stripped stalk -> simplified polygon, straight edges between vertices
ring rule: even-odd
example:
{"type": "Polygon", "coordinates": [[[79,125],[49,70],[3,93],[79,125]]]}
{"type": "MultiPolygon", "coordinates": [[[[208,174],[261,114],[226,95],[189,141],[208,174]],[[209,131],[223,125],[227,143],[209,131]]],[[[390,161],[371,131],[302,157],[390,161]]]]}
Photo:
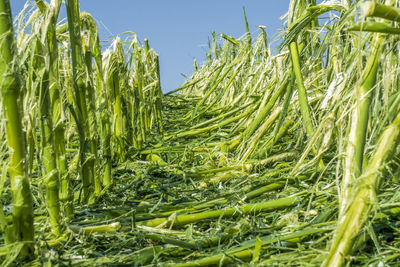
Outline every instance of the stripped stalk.
{"type": "MultiPolygon", "coordinates": [[[[314,129],[311,116],[305,87],[304,86],[303,78],[301,72],[301,67],[299,55],[298,45],[295,39],[289,43],[289,48],[292,64],[293,71],[295,75],[301,114],[308,138],[312,137],[314,133],[314,129]]],[[[305,1],[299,0],[291,0],[290,2],[288,23],[289,28],[296,26],[295,21],[303,16],[302,12],[306,9],[306,5],[305,1]]],[[[302,48],[299,50],[302,51],[302,48]]]]}
{"type": "Polygon", "coordinates": [[[13,211],[12,215],[13,219],[14,237],[18,242],[23,242],[20,257],[23,258],[33,257],[34,249],[33,243],[34,239],[33,212],[33,205],[29,182],[25,157],[25,150],[26,151],[21,121],[22,115],[21,113],[22,109],[18,101],[21,86],[16,68],[16,51],[10,4],[8,0],[0,0],[0,34],[1,38],[0,55],[0,80],[1,92],[3,99],[3,110],[6,121],[6,129],[9,152],[9,171],[11,186],[11,192],[13,207],[13,211]]]}
{"type": "MultiPolygon", "coordinates": [[[[57,43],[55,39],[55,25],[56,19],[53,14],[58,14],[57,8],[59,9],[61,2],[58,7],[47,7],[44,13],[46,19],[42,29],[42,39],[43,44],[37,40],[36,45],[35,58],[34,63],[36,63],[35,69],[40,73],[44,73],[38,77],[42,79],[39,85],[39,108],[42,158],[44,170],[47,202],[47,208],[49,212],[52,229],[54,234],[61,235],[59,192],[59,174],[56,161],[57,155],[55,145],[55,132],[53,126],[53,116],[52,112],[54,107],[50,97],[50,81],[53,83],[52,93],[59,93],[59,89],[55,87],[58,82],[57,77],[54,76],[56,72],[54,63],[57,59],[57,43]],[[45,43],[48,47],[43,47],[45,43]],[[55,52],[51,50],[55,48],[55,52]],[[52,76],[50,80],[50,72],[52,76]]],[[[60,110],[54,110],[59,114],[60,110]]]]}
{"type": "Polygon", "coordinates": [[[41,80],[39,84],[39,103],[40,131],[41,137],[40,141],[41,145],[41,154],[43,165],[44,182],[46,189],[47,207],[49,214],[52,230],[55,235],[60,235],[61,233],[60,215],[59,194],[59,181],[58,172],[56,164],[56,158],[54,142],[54,136],[51,111],[51,107],[49,89],[49,65],[44,62],[45,57],[42,45],[39,40],[36,40],[36,49],[34,50],[35,54],[34,67],[38,72],[43,74],[38,76],[41,80]]]}
{"type": "Polygon", "coordinates": [[[340,211],[340,218],[343,213],[345,208],[348,204],[349,199],[355,179],[360,176],[362,169],[365,143],[369,118],[370,106],[372,95],[371,91],[375,84],[379,61],[382,49],[382,45],[386,38],[383,34],[377,34],[374,38],[371,44],[372,49],[371,54],[367,62],[360,84],[356,89],[356,105],[353,110],[351,117],[350,129],[346,151],[346,156],[344,160],[344,172],[342,182],[342,187],[340,211]]]}
{"type": "Polygon", "coordinates": [[[83,186],[83,201],[87,203],[93,192],[93,171],[90,155],[90,146],[88,141],[89,133],[89,125],[86,101],[86,86],[84,80],[84,71],[82,47],[81,43],[79,7],[79,4],[77,0],[69,0],[66,2],[67,8],[68,25],[71,49],[72,67],[72,84],[74,92],[74,97],[78,122],[80,146],[79,156],[80,166],[80,174],[83,186]]]}
{"type": "Polygon", "coordinates": [[[254,111],[250,108],[244,112],[234,117],[230,118],[227,119],[217,124],[212,125],[208,127],[197,129],[190,130],[186,132],[179,133],[172,135],[166,136],[166,139],[172,139],[190,136],[195,136],[199,134],[204,133],[217,128],[224,126],[237,121],[247,116],[254,111]]]}
{"type": "Polygon", "coordinates": [[[390,3],[387,0],[385,5],[370,1],[362,3],[361,4],[361,10],[365,17],[377,17],[381,18],[398,22],[400,22],[400,9],[392,6],[394,2],[390,3]]]}
{"type": "MultiPolygon", "coordinates": [[[[90,160],[88,160],[88,164],[93,173],[94,191],[96,196],[100,195],[102,187],[102,184],[99,176],[96,171],[98,167],[98,149],[99,137],[97,131],[96,107],[95,98],[95,93],[94,82],[92,78],[92,75],[88,75],[87,87],[86,88],[87,92],[88,112],[89,132],[88,141],[88,145],[90,148],[90,160]]],[[[95,43],[98,38],[97,35],[97,28],[95,23],[92,17],[87,13],[81,13],[80,17],[82,26],[82,34],[83,32],[82,40],[84,57],[84,61],[86,68],[87,73],[93,73],[92,64],[93,54],[92,50],[94,50],[95,43]]]]}
{"type": "Polygon", "coordinates": [[[246,204],[238,207],[232,208],[228,208],[221,210],[209,211],[201,213],[191,214],[186,214],[178,215],[171,220],[164,218],[159,218],[147,221],[139,222],[138,225],[145,225],[150,227],[154,227],[158,226],[162,224],[168,226],[180,226],[196,222],[207,219],[213,219],[221,217],[230,217],[239,216],[241,213],[246,214],[255,214],[268,211],[287,208],[299,204],[299,198],[295,196],[285,198],[252,204],[246,204]]]}
{"type": "Polygon", "coordinates": [[[291,42],[289,46],[290,51],[291,55],[293,70],[295,74],[298,93],[299,102],[300,106],[300,110],[305,127],[307,134],[308,138],[312,137],[314,133],[314,128],[312,122],[310,111],[307,98],[306,90],[304,86],[303,78],[302,78],[300,62],[298,48],[296,42],[291,42]]]}
{"type": "MultiPolygon", "coordinates": [[[[210,266],[217,265],[222,266],[230,263],[234,263],[233,259],[237,258],[239,259],[250,260],[254,254],[254,247],[256,246],[257,240],[252,240],[245,242],[239,246],[222,253],[217,254],[206,257],[196,260],[184,263],[175,263],[168,266],[188,267],[205,266],[210,266]]],[[[301,240],[313,234],[322,233],[329,231],[329,228],[309,228],[301,230],[295,232],[279,236],[273,235],[267,236],[260,238],[261,245],[262,249],[266,249],[270,244],[287,240],[301,240]]]]}
{"type": "MultiPolygon", "coordinates": [[[[279,97],[284,93],[290,81],[286,78],[285,77],[282,83],[282,84],[278,89],[271,97],[268,102],[265,106],[261,106],[258,112],[259,112],[251,123],[248,127],[242,134],[242,139],[246,140],[252,136],[259,126],[265,119],[268,114],[272,109],[276,103],[279,97]]],[[[268,94],[267,90],[264,94],[268,94]]]]}
{"type": "Polygon", "coordinates": [[[61,4],[61,0],[53,0],[49,9],[49,22],[47,32],[47,42],[50,66],[49,71],[49,79],[50,85],[49,85],[51,108],[52,119],[54,130],[54,140],[56,156],[57,166],[59,172],[60,184],[60,200],[63,205],[64,212],[68,220],[73,216],[73,195],[71,183],[68,171],[65,144],[65,122],[60,86],[59,75],[58,52],[58,46],[56,36],[56,24],[61,4]]]}
{"type": "Polygon", "coordinates": [[[101,125],[101,140],[104,168],[103,178],[102,181],[104,186],[107,187],[112,184],[112,163],[111,136],[112,136],[110,124],[110,105],[109,100],[110,98],[108,90],[106,90],[106,84],[103,69],[103,62],[99,37],[94,19],[90,15],[89,19],[90,18],[94,27],[92,27],[91,35],[93,46],[93,55],[97,73],[97,83],[99,95],[101,95],[103,110],[102,108],[100,117],[101,125]]]}
{"type": "Polygon", "coordinates": [[[385,23],[367,21],[365,22],[359,23],[347,29],[349,31],[359,31],[374,32],[392,34],[400,34],[400,29],[396,27],[392,27],[389,25],[385,23]]]}
{"type": "Polygon", "coordinates": [[[387,163],[393,155],[396,148],[399,142],[400,132],[400,114],[399,112],[393,123],[386,128],[380,137],[373,154],[364,172],[357,180],[346,207],[343,212],[340,224],[338,226],[335,237],[332,243],[328,256],[323,265],[327,267],[336,266],[343,266],[345,259],[353,246],[355,239],[367,220],[371,209],[376,203],[376,192],[379,188],[381,177],[387,163]]]}
{"type": "Polygon", "coordinates": [[[158,84],[157,85],[158,89],[158,93],[156,96],[156,109],[157,107],[156,113],[158,124],[158,128],[161,135],[164,133],[162,121],[162,99],[163,95],[161,85],[160,66],[159,60],[159,56],[157,54],[155,60],[156,68],[156,72],[158,84]]]}
{"type": "Polygon", "coordinates": [[[275,110],[271,115],[259,128],[255,133],[247,146],[247,150],[243,153],[243,156],[241,156],[241,162],[242,162],[246,161],[248,157],[252,154],[260,140],[275,121],[278,117],[283,108],[279,107],[275,109],[275,110]]]}

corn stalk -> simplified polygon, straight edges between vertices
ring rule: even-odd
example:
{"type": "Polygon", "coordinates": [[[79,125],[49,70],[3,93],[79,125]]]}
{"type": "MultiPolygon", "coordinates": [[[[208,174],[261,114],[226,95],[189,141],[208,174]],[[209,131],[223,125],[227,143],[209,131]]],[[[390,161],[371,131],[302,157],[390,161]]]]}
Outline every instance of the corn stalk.
{"type": "Polygon", "coordinates": [[[34,249],[33,243],[34,239],[33,212],[33,205],[29,179],[27,173],[27,169],[25,155],[26,150],[21,121],[23,111],[18,100],[21,89],[20,77],[16,68],[16,51],[10,4],[8,0],[0,0],[0,34],[1,38],[0,59],[0,79],[1,92],[3,99],[3,110],[6,121],[6,129],[9,151],[9,155],[10,161],[8,170],[10,175],[11,190],[13,205],[13,231],[12,238],[19,242],[24,242],[20,252],[20,257],[33,257],[34,249]]]}

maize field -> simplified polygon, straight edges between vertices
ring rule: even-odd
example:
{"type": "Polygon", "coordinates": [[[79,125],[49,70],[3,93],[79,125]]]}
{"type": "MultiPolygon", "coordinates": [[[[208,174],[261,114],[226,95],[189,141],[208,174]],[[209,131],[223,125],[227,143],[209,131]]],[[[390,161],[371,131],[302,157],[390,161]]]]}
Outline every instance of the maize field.
{"type": "Polygon", "coordinates": [[[256,34],[250,32],[245,11],[244,20],[247,31],[239,38],[213,32],[204,63],[195,62],[192,74],[179,88],[163,94],[160,78],[159,56],[150,46],[151,41],[141,39],[133,32],[121,34],[110,43],[101,42],[95,20],[91,14],[80,11],[78,0],[34,0],[17,17],[12,19],[9,0],[0,0],[0,159],[0,266],[330,266],[400,266],[400,42],[400,0],[361,1],[357,0],[326,1],[292,0],[283,21],[282,41],[275,50],[271,50],[265,27],[260,26],[256,34]],[[67,9],[67,20],[61,20],[59,14],[63,4],[67,9]]]}

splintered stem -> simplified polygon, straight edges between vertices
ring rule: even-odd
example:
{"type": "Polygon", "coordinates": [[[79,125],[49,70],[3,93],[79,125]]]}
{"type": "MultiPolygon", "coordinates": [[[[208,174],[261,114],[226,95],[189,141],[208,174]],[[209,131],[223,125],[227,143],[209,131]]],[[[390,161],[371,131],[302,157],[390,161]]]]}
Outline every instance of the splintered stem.
{"type": "Polygon", "coordinates": [[[399,142],[400,130],[400,112],[392,123],[386,128],[380,137],[370,161],[362,175],[358,179],[354,187],[352,195],[345,210],[336,232],[336,235],[331,246],[328,256],[323,266],[329,267],[334,266],[342,266],[360,230],[362,229],[372,207],[376,201],[376,192],[379,188],[380,178],[385,167],[388,161],[393,155],[396,148],[399,142]]]}
{"type": "Polygon", "coordinates": [[[15,51],[14,31],[12,21],[11,10],[9,0],[0,0],[0,40],[1,44],[0,49],[0,85],[2,98],[3,109],[6,119],[6,131],[9,150],[9,169],[13,210],[12,214],[14,231],[12,239],[24,242],[20,255],[23,258],[33,256],[34,248],[33,204],[30,186],[30,182],[28,178],[25,154],[26,148],[24,142],[24,138],[21,121],[22,117],[21,113],[22,109],[21,104],[18,99],[21,88],[15,62],[16,58],[15,51]]]}
{"type": "Polygon", "coordinates": [[[376,76],[378,69],[382,46],[385,39],[384,35],[379,34],[374,37],[371,45],[372,51],[364,70],[360,84],[356,89],[356,104],[352,113],[351,120],[350,129],[346,151],[346,156],[344,162],[344,173],[342,181],[342,192],[341,199],[340,214],[344,213],[344,209],[348,204],[349,199],[352,189],[352,184],[362,172],[362,168],[368,123],[370,115],[369,116],[370,105],[372,97],[372,90],[376,81],[376,76]]]}

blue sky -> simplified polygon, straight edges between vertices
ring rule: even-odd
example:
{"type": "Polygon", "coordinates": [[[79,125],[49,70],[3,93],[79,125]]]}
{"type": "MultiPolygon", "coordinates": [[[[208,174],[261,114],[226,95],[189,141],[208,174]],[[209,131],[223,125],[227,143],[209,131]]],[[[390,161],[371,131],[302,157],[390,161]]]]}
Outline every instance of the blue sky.
{"type": "MultiPolygon", "coordinates": [[[[283,28],[280,18],[288,10],[289,0],[149,0],[80,0],[80,10],[90,12],[97,21],[101,40],[105,40],[116,34],[128,31],[134,31],[142,42],[145,37],[149,39],[150,44],[160,56],[160,65],[163,91],[167,92],[176,88],[186,80],[181,74],[190,75],[193,69],[193,56],[200,64],[204,59],[207,41],[213,30],[218,34],[224,33],[238,38],[245,33],[245,26],[243,16],[243,6],[245,6],[251,32],[258,35],[258,26],[263,25],[267,27],[267,32],[270,39],[283,28]]],[[[24,7],[25,0],[10,0],[13,16],[24,7]]]]}

